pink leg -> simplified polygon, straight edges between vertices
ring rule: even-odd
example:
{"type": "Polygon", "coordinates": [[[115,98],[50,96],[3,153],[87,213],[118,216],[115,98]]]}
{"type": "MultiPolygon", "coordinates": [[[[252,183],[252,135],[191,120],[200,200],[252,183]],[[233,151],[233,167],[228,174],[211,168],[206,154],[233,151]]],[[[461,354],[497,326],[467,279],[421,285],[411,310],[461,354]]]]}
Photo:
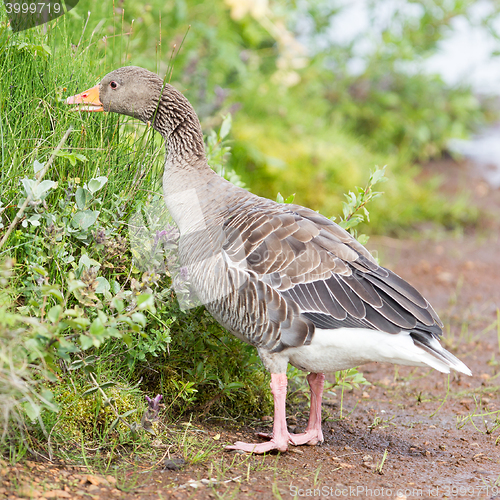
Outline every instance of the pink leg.
{"type": "Polygon", "coordinates": [[[310,415],[307,427],[305,432],[300,434],[291,435],[290,440],[295,446],[304,444],[313,445],[323,441],[323,435],[321,427],[321,413],[322,397],[325,375],[321,373],[310,373],[307,377],[311,392],[310,409],[310,415]]]}
{"type": "Polygon", "coordinates": [[[282,452],[287,451],[289,442],[291,437],[287,429],[285,406],[287,386],[287,379],[286,374],[271,374],[271,389],[274,399],[274,414],[273,433],[270,441],[264,443],[254,444],[241,442],[237,442],[232,446],[227,446],[226,450],[240,450],[260,454],[273,450],[277,450],[282,452]]]}
{"type": "Polygon", "coordinates": [[[264,434],[258,434],[262,437],[267,437],[271,440],[265,443],[256,444],[237,442],[232,446],[225,447],[228,450],[240,450],[260,454],[273,450],[286,451],[289,443],[297,446],[302,444],[315,445],[319,442],[323,442],[323,436],[321,428],[321,404],[325,375],[320,373],[310,373],[307,378],[311,391],[311,406],[309,422],[305,432],[301,434],[290,434],[287,429],[285,409],[287,382],[286,374],[271,374],[271,388],[274,398],[275,411],[274,416],[273,432],[271,436],[264,434]]]}

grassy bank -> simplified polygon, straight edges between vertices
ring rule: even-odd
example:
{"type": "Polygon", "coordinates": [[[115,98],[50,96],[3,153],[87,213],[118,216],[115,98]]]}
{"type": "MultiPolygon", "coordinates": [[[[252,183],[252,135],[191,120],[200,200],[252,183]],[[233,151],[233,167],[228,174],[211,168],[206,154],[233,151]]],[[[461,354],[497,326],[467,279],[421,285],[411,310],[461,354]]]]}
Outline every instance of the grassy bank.
{"type": "MultiPolygon", "coordinates": [[[[327,71],[310,64],[311,76],[304,70],[298,85],[288,86],[274,77],[280,54],[275,41],[254,19],[235,20],[224,3],[216,1],[209,15],[206,3],[145,6],[136,12],[88,1],[48,26],[13,35],[4,19],[0,25],[0,130],[2,150],[0,177],[0,239],[20,217],[0,251],[1,272],[0,315],[0,404],[3,416],[2,451],[14,461],[29,452],[81,460],[85,446],[109,453],[112,461],[118,448],[149,451],[157,436],[167,439],[168,428],[158,428],[157,407],[148,407],[145,396],[163,395],[163,421],[172,422],[190,415],[241,422],[270,411],[268,384],[255,351],[222,330],[201,306],[182,311],[174,295],[174,276],[165,267],[169,248],[175,245],[175,231],[166,232],[160,185],[164,154],[160,138],[135,121],[108,114],[78,114],[63,105],[64,98],[94,85],[106,72],[129,62],[172,75],[172,83],[182,90],[198,110],[204,128],[211,165],[236,180],[236,173],[253,192],[272,198],[296,194],[295,201],[319,210],[329,217],[341,214],[344,193],[364,184],[374,166],[388,164],[389,182],[384,185],[385,196],[372,203],[372,231],[396,232],[427,220],[454,225],[474,220],[464,204],[442,200],[434,185],[417,185],[409,151],[381,148],[331,111],[348,109],[347,103],[339,104],[321,83],[327,71]],[[153,38],[150,29],[159,23],[158,8],[173,11],[153,38]],[[229,111],[233,113],[233,133],[221,123],[229,111]],[[57,145],[68,130],[69,135],[54,157],[57,145]],[[181,49],[188,21],[193,26],[181,49]],[[38,174],[50,163],[42,183],[38,174]],[[175,40],[175,58],[167,64],[175,40]]],[[[299,386],[304,381],[295,372],[293,378],[299,386]]],[[[364,380],[352,372],[352,383],[364,380]]]]}

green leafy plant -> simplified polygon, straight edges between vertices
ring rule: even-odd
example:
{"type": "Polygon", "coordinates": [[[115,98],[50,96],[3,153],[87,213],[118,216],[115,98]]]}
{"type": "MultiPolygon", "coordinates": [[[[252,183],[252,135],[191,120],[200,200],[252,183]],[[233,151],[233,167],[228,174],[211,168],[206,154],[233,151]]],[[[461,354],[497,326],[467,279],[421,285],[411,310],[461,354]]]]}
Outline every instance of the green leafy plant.
{"type": "Polygon", "coordinates": [[[371,174],[368,182],[365,188],[356,187],[356,192],[349,191],[345,196],[348,200],[343,203],[343,217],[338,224],[345,229],[350,231],[353,236],[364,245],[368,242],[368,236],[363,234],[358,236],[355,227],[366,220],[370,222],[369,213],[367,209],[367,204],[384,193],[372,190],[376,184],[387,181],[385,174],[385,166],[381,169],[377,167],[371,174]]]}

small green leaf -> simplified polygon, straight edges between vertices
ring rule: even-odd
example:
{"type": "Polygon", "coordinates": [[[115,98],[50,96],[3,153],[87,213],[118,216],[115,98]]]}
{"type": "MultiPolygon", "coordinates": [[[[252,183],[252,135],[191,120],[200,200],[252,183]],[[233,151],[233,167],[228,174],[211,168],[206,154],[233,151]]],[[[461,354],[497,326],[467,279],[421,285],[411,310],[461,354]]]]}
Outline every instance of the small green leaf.
{"type": "Polygon", "coordinates": [[[101,318],[95,318],[91,325],[89,332],[92,335],[101,335],[105,332],[105,328],[103,324],[100,319],[101,318]]]}
{"type": "Polygon", "coordinates": [[[79,369],[84,366],[84,364],[83,360],[76,360],[72,362],[69,367],[69,370],[75,370],[79,369]]]}
{"type": "Polygon", "coordinates": [[[384,182],[388,180],[385,176],[385,172],[386,166],[385,166],[380,169],[379,167],[376,167],[376,170],[371,174],[370,178],[370,182],[372,186],[380,182],[384,182]]]}
{"type": "Polygon", "coordinates": [[[107,279],[103,277],[97,277],[96,280],[98,283],[98,285],[95,291],[97,293],[103,293],[110,290],[110,285],[107,279]]]}
{"type": "Polygon", "coordinates": [[[115,418],[111,424],[109,428],[109,431],[111,431],[117,426],[120,421],[120,418],[115,418]]]}
{"type": "Polygon", "coordinates": [[[116,384],[115,382],[109,381],[111,382],[106,382],[102,384],[100,384],[100,388],[104,390],[104,389],[115,386],[116,384]]]}
{"type": "Polygon", "coordinates": [[[87,204],[91,197],[90,192],[85,189],[81,187],[78,187],[78,188],[75,195],[75,199],[77,206],[79,210],[84,210],[87,204]]]}
{"type": "Polygon", "coordinates": [[[45,165],[45,163],[41,163],[36,160],[34,160],[33,169],[34,167],[34,174],[36,175],[38,172],[42,170],[45,165]]]}
{"type": "Polygon", "coordinates": [[[142,325],[140,326],[145,327],[147,322],[146,319],[145,315],[142,313],[136,312],[131,315],[132,320],[136,323],[142,325]]]}
{"type": "Polygon", "coordinates": [[[27,401],[22,404],[24,405],[23,406],[24,410],[28,417],[31,421],[35,421],[39,416],[41,412],[41,410],[40,406],[33,402],[27,401]]]}
{"type": "Polygon", "coordinates": [[[116,309],[118,313],[120,313],[124,310],[125,306],[123,301],[114,297],[111,302],[111,306],[115,308],[116,309]]]}
{"type": "Polygon", "coordinates": [[[86,157],[82,154],[79,153],[75,153],[75,157],[82,162],[84,162],[88,161],[87,157],[86,157]]]}
{"type": "Polygon", "coordinates": [[[138,408],[134,408],[134,409],[129,410],[122,414],[121,417],[124,418],[129,416],[135,413],[139,410],[138,408]]]}
{"type": "Polygon", "coordinates": [[[54,285],[44,285],[42,287],[41,286],[42,296],[46,297],[51,296],[55,298],[61,303],[64,301],[64,297],[61,291],[54,285]]]}
{"type": "Polygon", "coordinates": [[[78,266],[81,268],[89,269],[91,267],[100,267],[100,263],[91,258],[86,254],[82,254],[79,260],[78,266]]]}
{"type": "Polygon", "coordinates": [[[86,230],[92,226],[96,221],[99,215],[100,211],[88,210],[83,210],[85,211],[80,211],[75,214],[71,222],[72,226],[77,229],[86,230]]]}
{"type": "Polygon", "coordinates": [[[139,310],[150,309],[148,310],[154,309],[154,296],[151,294],[145,293],[141,293],[137,298],[137,305],[139,310]]]}
{"type": "Polygon", "coordinates": [[[369,236],[366,235],[366,234],[362,234],[358,236],[357,239],[362,245],[366,245],[367,244],[369,240],[369,236]]]}
{"type": "Polygon", "coordinates": [[[93,340],[92,338],[86,335],[81,334],[79,337],[80,343],[81,346],[83,350],[86,350],[94,346],[93,340]]]}
{"type": "Polygon", "coordinates": [[[229,114],[225,116],[220,129],[219,134],[219,139],[221,140],[225,138],[229,133],[231,129],[232,125],[232,118],[231,114],[229,114]]]}
{"type": "Polygon", "coordinates": [[[44,277],[48,276],[48,272],[41,266],[37,265],[33,265],[32,268],[32,270],[44,277]]]}
{"type": "Polygon", "coordinates": [[[108,180],[106,176],[100,176],[100,177],[92,179],[89,181],[87,186],[89,190],[92,194],[94,194],[98,191],[105,185],[108,180]]]}
{"type": "Polygon", "coordinates": [[[82,397],[88,395],[92,394],[98,391],[98,387],[93,387],[85,391],[82,395],[82,397]]]}
{"type": "Polygon", "coordinates": [[[62,307],[61,305],[55,305],[48,311],[47,315],[48,319],[53,323],[56,323],[61,315],[62,307]]]}

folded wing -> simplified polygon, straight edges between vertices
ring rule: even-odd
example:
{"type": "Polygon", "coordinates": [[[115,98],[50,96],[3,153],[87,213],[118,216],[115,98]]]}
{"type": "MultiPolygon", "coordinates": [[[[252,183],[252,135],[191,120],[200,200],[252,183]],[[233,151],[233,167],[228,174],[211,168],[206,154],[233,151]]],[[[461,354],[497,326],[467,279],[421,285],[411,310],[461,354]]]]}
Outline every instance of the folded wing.
{"type": "Polygon", "coordinates": [[[365,328],[396,334],[404,330],[438,338],[441,334],[442,324],[434,310],[418,291],[393,272],[378,265],[369,252],[348,233],[332,221],[309,209],[294,205],[278,205],[262,199],[254,206],[236,207],[229,213],[223,228],[224,236],[223,252],[228,263],[251,276],[250,281],[260,281],[258,287],[264,290],[260,295],[265,304],[259,306],[261,312],[277,325],[274,331],[281,331],[280,338],[275,338],[274,351],[287,347],[308,344],[314,334],[314,329],[365,328]],[[302,331],[298,335],[293,323],[302,331]]]}

